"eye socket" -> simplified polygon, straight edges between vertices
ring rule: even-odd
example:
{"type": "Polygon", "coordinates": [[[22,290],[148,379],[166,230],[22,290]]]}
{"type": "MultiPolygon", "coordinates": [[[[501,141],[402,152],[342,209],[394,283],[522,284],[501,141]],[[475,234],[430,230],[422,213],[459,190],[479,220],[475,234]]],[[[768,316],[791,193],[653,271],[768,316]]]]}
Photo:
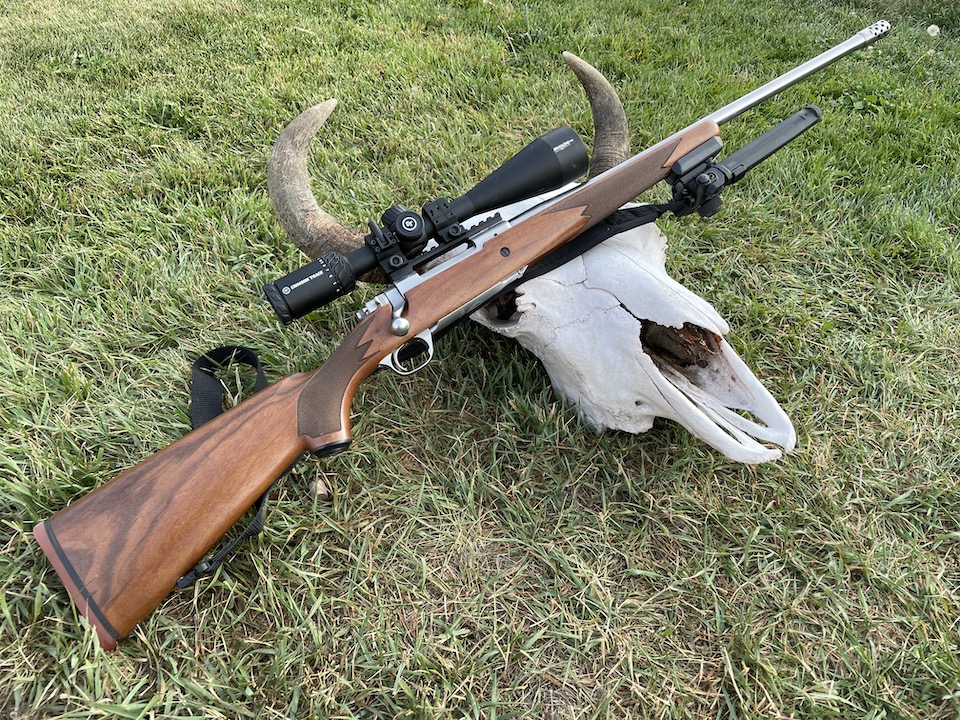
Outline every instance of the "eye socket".
{"type": "Polygon", "coordinates": [[[513,291],[509,291],[500,295],[492,302],[487,306],[495,311],[495,316],[498,321],[504,322],[509,320],[518,312],[517,303],[517,295],[513,291]]]}

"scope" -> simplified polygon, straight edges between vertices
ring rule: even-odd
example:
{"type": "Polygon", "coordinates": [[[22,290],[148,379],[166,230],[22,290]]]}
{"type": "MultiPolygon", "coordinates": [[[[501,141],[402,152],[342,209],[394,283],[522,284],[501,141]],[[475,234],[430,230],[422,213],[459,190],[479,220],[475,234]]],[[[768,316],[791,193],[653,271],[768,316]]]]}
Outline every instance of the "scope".
{"type": "Polygon", "coordinates": [[[334,251],[263,287],[264,294],[281,321],[286,324],[352,291],[358,277],[380,265],[389,276],[417,257],[429,239],[435,239],[444,247],[463,241],[460,223],[472,216],[555,189],[582,176],[588,168],[587,150],[580,136],[568,126],[561,126],[537,138],[509,159],[464,195],[453,200],[440,199],[424,206],[420,214],[395,205],[383,214],[380,227],[370,221],[371,233],[365,237],[365,245],[345,255],[334,251]]]}

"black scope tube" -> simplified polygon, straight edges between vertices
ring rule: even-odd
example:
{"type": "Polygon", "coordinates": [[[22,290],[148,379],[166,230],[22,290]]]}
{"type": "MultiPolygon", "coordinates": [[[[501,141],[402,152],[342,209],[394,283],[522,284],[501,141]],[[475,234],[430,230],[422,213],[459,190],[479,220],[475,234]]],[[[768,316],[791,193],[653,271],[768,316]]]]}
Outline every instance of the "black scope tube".
{"type": "Polygon", "coordinates": [[[556,189],[582,176],[587,171],[589,162],[586,147],[577,133],[569,126],[560,126],[533,141],[461,197],[451,202],[451,210],[459,222],[477,214],[529,198],[544,192],[556,189]]]}
{"type": "MultiPolygon", "coordinates": [[[[463,221],[476,214],[526,199],[560,187],[582,176],[588,168],[587,150],[579,135],[571,128],[563,125],[534,140],[460,198],[445,203],[443,227],[463,221]]],[[[357,278],[376,267],[378,260],[373,250],[366,245],[345,255],[338,252],[329,252],[311,263],[265,286],[263,291],[280,320],[286,324],[352,291],[357,278]]],[[[424,216],[424,227],[428,237],[436,236],[438,224],[424,216]]]]}

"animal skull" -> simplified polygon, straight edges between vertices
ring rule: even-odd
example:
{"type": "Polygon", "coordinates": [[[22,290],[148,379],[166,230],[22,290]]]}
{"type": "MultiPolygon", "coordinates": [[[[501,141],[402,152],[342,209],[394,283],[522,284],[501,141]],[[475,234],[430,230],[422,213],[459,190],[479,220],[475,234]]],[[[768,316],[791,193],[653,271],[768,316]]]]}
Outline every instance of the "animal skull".
{"type": "MultiPolygon", "coordinates": [[[[572,261],[516,288],[515,309],[506,321],[483,307],[470,317],[489,329],[515,339],[541,359],[556,390],[577,406],[583,420],[599,431],[607,427],[636,433],[650,430],[655,417],[671,418],[736,462],[755,463],[778,459],[782,450],[761,445],[762,440],[789,452],[795,445],[795,432],[787,416],[723,337],[730,329],[710,304],[668,276],[665,270],[665,238],[652,223],[612,237],[572,261]]],[[[361,244],[362,236],[346,228],[320,209],[311,193],[305,158],[310,142],[336,104],[330,101],[306,110],[281,133],[268,164],[268,186],[277,214],[290,239],[312,258],[331,250],[348,252],[361,244]]],[[[586,89],[594,115],[595,135],[590,177],[622,162],[628,155],[626,120],[619,97],[599,72],[569,53],[563,55],[586,89]]],[[[524,201],[531,206],[541,199],[524,201]]]]}
{"type": "Polygon", "coordinates": [[[729,326],[710,304],[673,279],[665,271],[665,238],[653,222],[618,234],[558,268],[517,286],[513,314],[501,320],[501,310],[491,305],[474,312],[470,318],[493,331],[516,340],[541,360],[557,392],[576,406],[582,419],[599,432],[607,428],[637,433],[649,430],[657,416],[674,420],[734,461],[756,463],[778,459],[782,451],[759,444],[764,440],[788,451],[795,446],[795,433],[789,418],[724,338],[729,326]]]}

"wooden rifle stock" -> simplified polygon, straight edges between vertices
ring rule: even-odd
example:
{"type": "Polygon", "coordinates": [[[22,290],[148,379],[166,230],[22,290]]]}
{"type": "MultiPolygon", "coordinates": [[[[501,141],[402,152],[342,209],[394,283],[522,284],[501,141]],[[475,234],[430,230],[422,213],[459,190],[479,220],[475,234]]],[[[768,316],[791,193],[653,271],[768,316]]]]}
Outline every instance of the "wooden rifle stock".
{"type": "Polygon", "coordinates": [[[411,323],[410,333],[402,338],[391,332],[392,308],[384,305],[365,318],[319,370],[288,376],[199,428],[37,525],[33,533],[83,616],[95,627],[102,645],[109,650],[149,614],[286,468],[307,452],[330,454],[345,449],[351,440],[349,416],[353,397],[359,384],[377,368],[379,362],[416,335],[468,303],[501,280],[545,256],[667,176],[674,162],[720,132],[715,121],[705,119],[599,176],[538,213],[488,241],[481,250],[406,293],[405,318],[411,323]]]}
{"type": "Polygon", "coordinates": [[[349,411],[356,388],[374,369],[385,352],[367,332],[371,326],[389,322],[390,308],[383,308],[364,320],[321,368],[313,372],[290,375],[201,426],[36,526],[33,533],[84,617],[95,627],[101,644],[110,650],[162,601],[182,576],[189,572],[270,485],[306,451],[329,454],[345,449],[350,441],[349,411]]]}

